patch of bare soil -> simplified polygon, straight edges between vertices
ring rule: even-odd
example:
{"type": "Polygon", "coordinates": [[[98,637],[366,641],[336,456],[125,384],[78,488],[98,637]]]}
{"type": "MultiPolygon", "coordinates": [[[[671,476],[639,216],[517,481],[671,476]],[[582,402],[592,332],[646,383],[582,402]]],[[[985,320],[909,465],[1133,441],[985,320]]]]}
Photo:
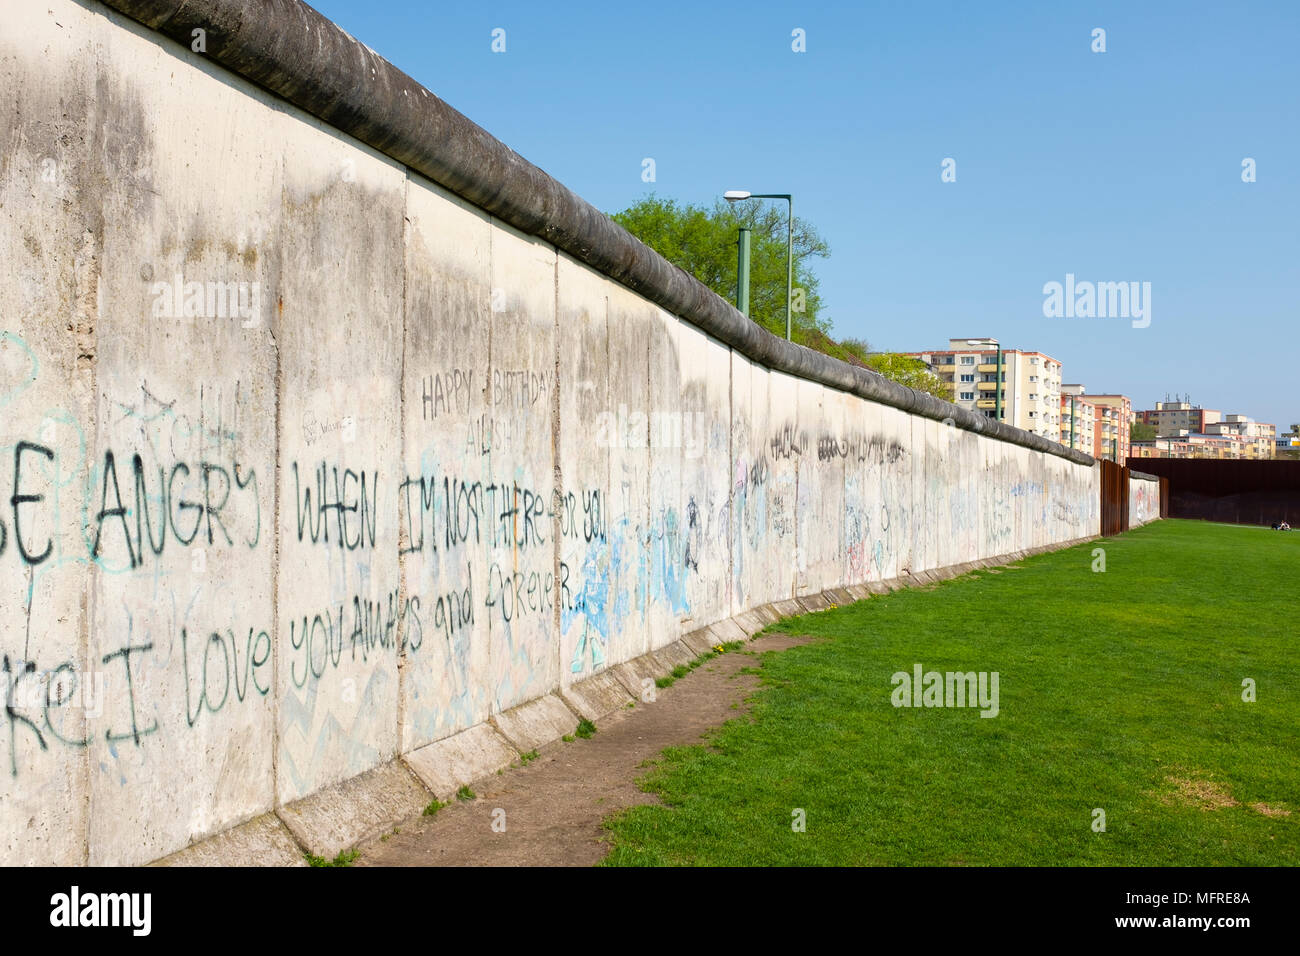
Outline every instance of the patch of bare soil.
{"type": "Polygon", "coordinates": [[[397,832],[363,846],[355,866],[514,866],[595,865],[609,853],[601,822],[612,813],[629,806],[658,802],[658,798],[639,789],[636,782],[665,747],[699,744],[703,735],[747,710],[745,700],[759,684],[756,676],[739,672],[757,663],[753,652],[780,651],[812,639],[772,634],[747,643],[743,650],[724,654],[703,664],[667,688],[657,689],[655,703],[640,703],[597,722],[598,732],[591,738],[556,743],[544,748],[536,760],[471,785],[477,797],[470,801],[454,801],[431,817],[416,817],[400,825],[397,832]],[[505,832],[494,832],[493,825],[497,809],[504,811],[505,832]]]}
{"type": "Polygon", "coordinates": [[[1166,781],[1172,788],[1172,792],[1162,794],[1161,801],[1168,805],[1173,804],[1193,807],[1206,811],[1238,806],[1238,801],[1222,786],[1201,776],[1193,774],[1186,776],[1169,776],[1166,781]]]}

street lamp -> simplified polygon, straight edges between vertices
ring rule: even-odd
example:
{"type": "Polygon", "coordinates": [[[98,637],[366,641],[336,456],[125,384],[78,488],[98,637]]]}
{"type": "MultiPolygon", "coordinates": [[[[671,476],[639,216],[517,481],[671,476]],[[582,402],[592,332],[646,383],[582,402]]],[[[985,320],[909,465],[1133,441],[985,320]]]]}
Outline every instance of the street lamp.
{"type": "Polygon", "coordinates": [[[1003,385],[1002,376],[1002,358],[1003,352],[998,339],[986,339],[980,340],[968,339],[966,344],[974,346],[993,344],[996,348],[995,397],[995,420],[1000,422],[1002,417],[1002,389],[1003,385]]]}
{"type": "Polygon", "coordinates": [[[750,228],[743,226],[739,228],[737,244],[738,248],[737,281],[736,306],[739,311],[747,317],[749,316],[750,252],[750,228]]]}
{"type": "Polygon", "coordinates": [[[1070,394],[1070,415],[1071,419],[1070,426],[1070,448],[1075,450],[1076,446],[1075,438],[1076,434],[1076,395],[1070,394]]]}
{"type": "Polygon", "coordinates": [[[793,203],[791,194],[756,194],[743,190],[728,190],[723,194],[726,200],[733,203],[753,199],[785,199],[788,204],[787,272],[787,289],[786,334],[787,340],[792,340],[792,261],[793,203]]]}

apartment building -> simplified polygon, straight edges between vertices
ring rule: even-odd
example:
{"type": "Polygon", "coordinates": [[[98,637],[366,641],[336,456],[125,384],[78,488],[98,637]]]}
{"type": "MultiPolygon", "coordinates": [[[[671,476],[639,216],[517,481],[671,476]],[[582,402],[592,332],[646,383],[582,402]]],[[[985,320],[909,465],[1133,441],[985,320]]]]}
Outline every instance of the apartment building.
{"type": "Polygon", "coordinates": [[[1089,396],[1089,400],[1101,410],[1099,421],[1104,422],[1104,432],[1098,435],[1098,451],[1094,457],[1104,457],[1122,463],[1126,460],[1130,453],[1130,429],[1134,419],[1131,399],[1121,394],[1094,394],[1089,396]]]}
{"type": "Polygon", "coordinates": [[[1183,432],[1199,434],[1207,433],[1207,426],[1219,422],[1222,418],[1220,411],[1207,409],[1192,404],[1187,399],[1176,401],[1157,402],[1154,409],[1137,411],[1137,418],[1144,423],[1155,426],[1157,436],[1171,436],[1183,432]]]}
{"type": "Polygon", "coordinates": [[[1276,425],[1269,423],[1257,422],[1247,416],[1239,414],[1228,414],[1220,421],[1207,424],[1204,433],[1209,436],[1233,436],[1243,439],[1250,447],[1248,457],[1257,458],[1273,458],[1277,435],[1276,425]]]}
{"type": "Polygon", "coordinates": [[[1067,447],[1095,456],[1095,426],[1098,408],[1085,396],[1081,385],[1062,385],[1060,400],[1060,442],[1067,447]]]}
{"type": "Polygon", "coordinates": [[[1176,436],[1158,437],[1153,440],[1133,443],[1131,456],[1139,458],[1189,458],[1235,460],[1265,460],[1275,457],[1275,448],[1271,439],[1267,444],[1237,435],[1217,435],[1184,432],[1176,436]]]}
{"type": "Polygon", "coordinates": [[[1174,402],[1158,402],[1155,409],[1135,412],[1136,419],[1156,426],[1156,439],[1134,448],[1132,454],[1136,457],[1178,457],[1263,460],[1275,458],[1277,448],[1277,430],[1275,424],[1258,422],[1243,414],[1221,414],[1218,410],[1204,409],[1185,400],[1174,402]]]}
{"type": "Polygon", "coordinates": [[[903,353],[927,362],[951,388],[951,399],[955,404],[990,418],[997,418],[1000,412],[1000,420],[1055,441],[1060,441],[1060,414],[1061,362],[1043,353],[1013,349],[1000,349],[996,338],[955,338],[949,340],[948,349],[920,352],[903,353]]]}
{"type": "Polygon", "coordinates": [[[1130,454],[1130,426],[1133,416],[1131,400],[1127,396],[1116,394],[1087,394],[1083,384],[1063,384],[1061,388],[1062,444],[1080,450],[1097,458],[1104,458],[1122,463],[1130,454]],[[1072,439],[1068,426],[1071,420],[1075,426],[1072,439]]]}

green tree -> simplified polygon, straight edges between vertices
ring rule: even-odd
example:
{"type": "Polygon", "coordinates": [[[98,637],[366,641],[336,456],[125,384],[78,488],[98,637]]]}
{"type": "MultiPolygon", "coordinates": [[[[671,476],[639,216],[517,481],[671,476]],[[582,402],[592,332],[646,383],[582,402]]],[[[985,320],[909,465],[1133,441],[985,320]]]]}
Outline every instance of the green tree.
{"type": "Polygon", "coordinates": [[[1157,429],[1155,425],[1141,422],[1133,422],[1130,428],[1130,440],[1136,442],[1153,441],[1157,436],[1157,429]]]}
{"type": "MultiPolygon", "coordinates": [[[[718,199],[712,208],[675,202],[652,195],[611,217],[645,244],[731,302],[736,302],[738,229],[743,225],[751,228],[750,318],[770,331],[784,337],[786,301],[787,214],[783,203],[750,201],[734,204],[718,199]]],[[[811,267],[811,259],[829,257],[829,247],[808,222],[795,217],[793,240],[793,283],[796,301],[802,289],[803,311],[797,300],[792,315],[793,340],[814,347],[829,339],[830,320],[825,316],[817,278],[811,267]]]]}
{"type": "MultiPolygon", "coordinates": [[[[750,319],[777,335],[784,337],[786,317],[787,210],[781,202],[749,201],[734,204],[719,199],[710,207],[685,204],[651,195],[611,217],[641,241],[733,304],[737,297],[737,232],[742,225],[751,229],[750,319]]],[[[918,360],[896,353],[872,353],[866,341],[852,338],[837,342],[831,335],[832,324],[823,307],[812,261],[830,256],[829,247],[810,224],[796,216],[793,234],[793,282],[795,306],[792,312],[792,337],[795,342],[863,367],[871,368],[905,385],[951,401],[951,388],[918,360]]]]}
{"type": "Polygon", "coordinates": [[[951,387],[925,363],[919,359],[899,353],[884,352],[869,354],[866,365],[886,377],[918,391],[925,392],[950,402],[953,397],[951,387]]]}

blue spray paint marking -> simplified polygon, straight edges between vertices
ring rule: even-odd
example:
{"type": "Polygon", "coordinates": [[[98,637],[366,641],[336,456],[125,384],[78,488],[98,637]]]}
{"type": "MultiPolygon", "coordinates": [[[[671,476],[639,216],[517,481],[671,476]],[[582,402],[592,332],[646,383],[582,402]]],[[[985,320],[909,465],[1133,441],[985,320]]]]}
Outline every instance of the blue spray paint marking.
{"type": "Polygon", "coordinates": [[[36,381],[39,371],[39,361],[36,355],[23,339],[15,334],[7,331],[0,331],[0,346],[11,341],[27,358],[30,364],[30,370],[25,379],[21,381],[8,391],[0,395],[0,408],[3,408],[25,391],[36,381]]]}
{"type": "Polygon", "coordinates": [[[603,541],[590,545],[582,566],[583,587],[574,600],[572,609],[564,608],[562,612],[562,629],[566,631],[576,618],[581,615],[583,629],[571,662],[571,673],[581,673],[584,668],[584,655],[589,649],[593,672],[605,666],[604,642],[608,641],[608,618],[606,609],[609,587],[609,575],[601,570],[605,547],[603,541]]]}
{"type": "Polygon", "coordinates": [[[672,507],[663,511],[662,527],[657,532],[651,531],[651,552],[650,559],[657,578],[658,589],[671,608],[674,614],[683,615],[688,612],[689,606],[686,594],[684,559],[677,512],[672,507]]]}

